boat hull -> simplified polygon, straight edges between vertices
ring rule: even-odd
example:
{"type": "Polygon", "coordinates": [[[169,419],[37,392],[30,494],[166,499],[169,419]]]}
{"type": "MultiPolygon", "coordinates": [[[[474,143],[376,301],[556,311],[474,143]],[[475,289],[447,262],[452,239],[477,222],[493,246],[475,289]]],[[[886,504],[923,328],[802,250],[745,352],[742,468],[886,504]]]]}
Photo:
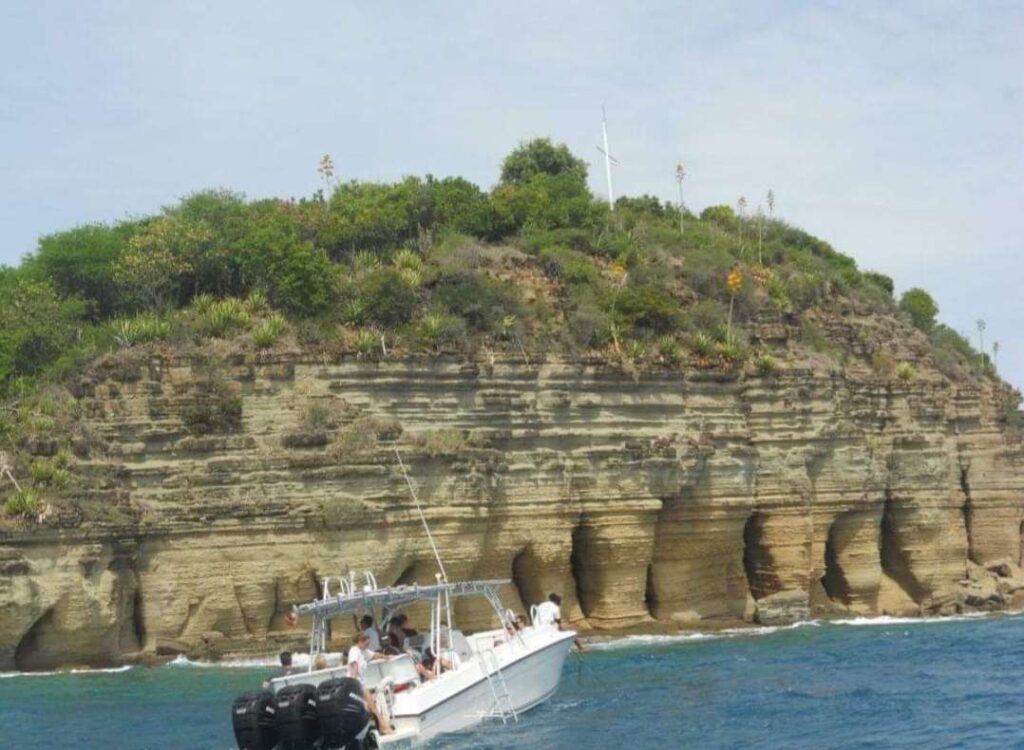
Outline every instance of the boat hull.
{"type": "Polygon", "coordinates": [[[501,687],[501,681],[491,669],[492,680],[488,680],[483,666],[469,675],[452,674],[443,676],[436,686],[436,695],[421,695],[416,707],[407,704],[404,713],[400,700],[396,702],[395,724],[400,730],[393,744],[382,738],[389,747],[400,747],[398,740],[426,741],[441,734],[463,730],[491,717],[501,720],[501,713],[496,710],[495,692],[499,693],[498,703],[505,713],[506,720],[512,720],[511,705],[516,715],[527,711],[550,698],[557,690],[565,660],[574,635],[568,632],[553,631],[542,640],[535,638],[527,648],[512,647],[496,653],[508,701],[501,687]]]}

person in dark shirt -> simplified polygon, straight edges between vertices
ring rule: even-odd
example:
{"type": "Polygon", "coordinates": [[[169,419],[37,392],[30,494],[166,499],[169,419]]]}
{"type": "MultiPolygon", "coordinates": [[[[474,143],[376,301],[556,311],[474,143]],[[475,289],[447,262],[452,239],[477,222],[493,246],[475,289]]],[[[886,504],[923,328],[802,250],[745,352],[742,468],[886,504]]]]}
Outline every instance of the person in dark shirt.
{"type": "Polygon", "coordinates": [[[293,659],[291,651],[284,651],[280,653],[279,658],[280,664],[282,669],[281,676],[287,676],[293,673],[293,659]]]}

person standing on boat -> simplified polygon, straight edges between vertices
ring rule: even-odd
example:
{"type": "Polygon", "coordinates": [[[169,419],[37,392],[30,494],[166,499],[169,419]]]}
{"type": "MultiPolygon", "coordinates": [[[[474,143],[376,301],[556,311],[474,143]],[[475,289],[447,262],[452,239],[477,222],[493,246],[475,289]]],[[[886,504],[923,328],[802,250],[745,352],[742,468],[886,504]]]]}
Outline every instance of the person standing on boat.
{"type": "Polygon", "coordinates": [[[364,630],[355,636],[353,646],[349,649],[347,661],[348,671],[349,676],[355,679],[362,681],[368,664],[376,654],[370,649],[370,639],[364,630]]]}
{"type": "Polygon", "coordinates": [[[547,600],[537,606],[535,616],[535,624],[539,626],[549,626],[553,625],[561,629],[561,597],[555,593],[551,593],[547,600]]]}
{"type": "MultiPolygon", "coordinates": [[[[563,630],[561,611],[560,607],[562,600],[560,596],[555,593],[551,593],[547,600],[536,607],[534,624],[538,626],[554,626],[559,630],[563,630]]],[[[583,652],[585,648],[578,638],[573,638],[573,641],[578,651],[583,652]]]]}
{"type": "Polygon", "coordinates": [[[361,618],[359,625],[359,630],[366,634],[369,640],[369,647],[371,651],[378,652],[382,651],[382,646],[380,633],[374,625],[373,616],[366,615],[361,618]]]}

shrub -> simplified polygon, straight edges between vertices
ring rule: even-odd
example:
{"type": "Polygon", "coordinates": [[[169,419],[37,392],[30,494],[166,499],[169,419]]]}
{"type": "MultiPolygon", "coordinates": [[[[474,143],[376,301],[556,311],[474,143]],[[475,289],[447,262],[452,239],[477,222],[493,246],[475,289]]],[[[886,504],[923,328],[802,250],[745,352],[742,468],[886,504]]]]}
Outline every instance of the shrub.
{"type": "Polygon", "coordinates": [[[473,330],[487,332],[494,332],[499,328],[502,320],[508,315],[518,315],[520,311],[518,294],[512,285],[486,276],[476,271],[442,273],[433,289],[432,299],[465,320],[473,330]]]}
{"type": "Polygon", "coordinates": [[[705,332],[715,339],[724,337],[726,330],[728,318],[728,306],[716,300],[703,300],[689,307],[684,316],[685,327],[692,332],[705,332]]]}
{"type": "Polygon", "coordinates": [[[301,425],[302,429],[308,432],[314,432],[337,427],[337,420],[333,410],[329,404],[319,401],[314,401],[307,406],[303,414],[301,425]]]}
{"type": "Polygon", "coordinates": [[[833,354],[835,348],[822,329],[811,321],[802,320],[800,330],[800,341],[816,352],[829,355],[833,354]]]}
{"type": "Polygon", "coordinates": [[[41,507],[41,501],[39,496],[35,491],[28,489],[23,489],[16,491],[6,499],[3,506],[5,515],[9,517],[14,517],[29,518],[38,514],[41,507]]]}
{"type": "Polygon", "coordinates": [[[470,445],[469,435],[466,430],[454,429],[440,429],[417,433],[412,437],[412,442],[432,457],[436,456],[453,454],[463,450],[470,445]]]}
{"type": "Polygon", "coordinates": [[[616,294],[613,300],[613,311],[616,317],[626,324],[660,333],[668,333],[679,329],[682,319],[681,312],[675,299],[667,290],[654,286],[644,286],[642,287],[627,287],[616,294]]]}
{"type": "Polygon", "coordinates": [[[925,290],[914,288],[907,291],[902,295],[899,305],[900,309],[908,314],[914,326],[925,331],[931,330],[935,324],[938,307],[931,296],[925,290]]]}
{"type": "Polygon", "coordinates": [[[407,278],[399,270],[382,268],[369,272],[358,284],[358,298],[364,308],[366,319],[387,327],[396,327],[411,320],[417,303],[416,287],[410,284],[407,278]]]}
{"type": "Polygon", "coordinates": [[[895,373],[899,379],[905,382],[909,382],[915,378],[916,372],[913,366],[907,362],[901,362],[896,366],[895,373]]]}
{"type": "Polygon", "coordinates": [[[607,345],[611,340],[611,333],[612,323],[609,315],[594,303],[590,302],[584,302],[577,305],[575,309],[568,316],[568,328],[575,343],[579,346],[599,349],[607,345]]]}
{"type": "Polygon", "coordinates": [[[768,375],[777,371],[778,367],[776,360],[771,354],[763,353],[756,358],[755,363],[758,372],[763,375],[768,375]]]}
{"type": "Polygon", "coordinates": [[[242,425],[242,398],[234,393],[226,383],[218,379],[214,379],[198,384],[195,400],[182,410],[182,421],[188,431],[197,435],[238,430],[242,425]]]}
{"type": "Polygon", "coordinates": [[[700,220],[710,222],[721,226],[728,229],[732,229],[736,226],[738,221],[735,213],[731,207],[727,205],[716,205],[705,208],[700,215],[700,220]]]}
{"type": "Polygon", "coordinates": [[[867,282],[886,292],[891,299],[894,292],[894,283],[892,278],[884,274],[873,271],[865,271],[862,278],[867,282]]]}
{"type": "Polygon", "coordinates": [[[600,278],[600,273],[591,260],[581,253],[561,247],[545,248],[540,253],[540,263],[546,274],[553,278],[559,279],[571,284],[595,284],[600,278]]]}
{"type": "Polygon", "coordinates": [[[284,332],[286,328],[286,324],[283,318],[277,315],[273,315],[260,323],[253,329],[253,340],[256,346],[262,349],[271,347],[280,337],[284,332]]]}
{"type": "Polygon", "coordinates": [[[892,356],[887,352],[880,350],[873,352],[871,360],[871,366],[875,373],[881,377],[890,378],[896,373],[896,363],[892,356]]]}

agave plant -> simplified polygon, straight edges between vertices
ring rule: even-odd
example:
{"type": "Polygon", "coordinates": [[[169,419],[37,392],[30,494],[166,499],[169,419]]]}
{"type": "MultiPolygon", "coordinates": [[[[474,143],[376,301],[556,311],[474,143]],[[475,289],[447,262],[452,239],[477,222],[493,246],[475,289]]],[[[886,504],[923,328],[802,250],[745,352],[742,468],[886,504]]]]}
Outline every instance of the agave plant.
{"type": "Polygon", "coordinates": [[[273,345],[284,332],[286,328],[285,320],[281,316],[274,314],[256,326],[253,331],[253,341],[258,348],[265,349],[273,345]]]}
{"type": "Polygon", "coordinates": [[[202,316],[202,327],[207,334],[216,337],[221,337],[233,330],[248,326],[251,319],[243,303],[236,298],[229,298],[219,301],[215,301],[202,316]]]}
{"type": "Polygon", "coordinates": [[[244,304],[247,311],[251,314],[256,315],[265,311],[269,308],[269,300],[265,292],[259,289],[251,291],[246,299],[244,304]]]}
{"type": "Polygon", "coordinates": [[[405,284],[413,289],[417,289],[422,284],[422,275],[420,271],[410,268],[403,268],[399,270],[399,274],[405,284]]]}
{"type": "Polygon", "coordinates": [[[9,517],[17,517],[28,518],[37,514],[40,510],[41,502],[38,493],[30,489],[19,489],[7,498],[3,505],[4,513],[9,517]]]}
{"type": "Polygon", "coordinates": [[[678,342],[670,336],[666,336],[658,340],[658,352],[664,363],[671,365],[677,365],[682,359],[682,351],[678,342]]]}
{"type": "Polygon", "coordinates": [[[418,253],[408,248],[404,248],[397,251],[392,258],[392,264],[399,269],[407,269],[419,272],[422,270],[423,264],[422,260],[418,253]]]}
{"type": "Polygon", "coordinates": [[[380,258],[375,254],[368,251],[361,251],[354,254],[352,258],[353,269],[357,272],[363,272],[372,270],[380,266],[380,258]]]}
{"type": "Polygon", "coordinates": [[[152,314],[143,314],[133,318],[116,320],[112,325],[114,337],[119,345],[126,348],[138,344],[152,341],[165,339],[169,336],[171,328],[170,323],[152,314]]]}
{"type": "Polygon", "coordinates": [[[341,313],[341,317],[344,322],[354,325],[359,325],[365,322],[367,318],[368,307],[365,301],[360,298],[353,298],[346,301],[342,306],[341,313]]]}
{"type": "Polygon", "coordinates": [[[368,329],[359,329],[355,334],[353,342],[357,352],[362,356],[372,356],[378,349],[378,338],[376,333],[368,329]]]}
{"type": "Polygon", "coordinates": [[[192,306],[200,316],[205,315],[217,301],[213,296],[207,293],[202,293],[195,295],[192,301],[192,306]]]}
{"type": "Polygon", "coordinates": [[[698,356],[705,357],[711,354],[714,349],[714,342],[711,337],[703,332],[698,332],[691,338],[690,345],[691,350],[698,356]]]}

